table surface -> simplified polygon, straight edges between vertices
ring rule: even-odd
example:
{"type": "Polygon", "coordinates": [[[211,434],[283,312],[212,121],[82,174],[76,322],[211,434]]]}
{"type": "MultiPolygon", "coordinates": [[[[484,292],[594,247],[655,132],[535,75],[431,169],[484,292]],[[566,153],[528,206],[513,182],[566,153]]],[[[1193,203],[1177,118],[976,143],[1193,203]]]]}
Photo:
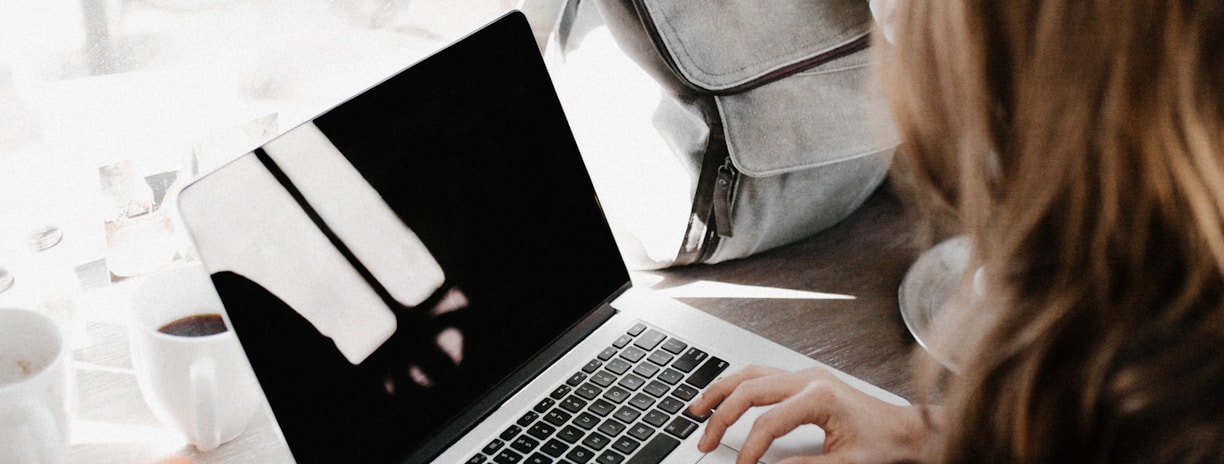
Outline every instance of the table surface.
{"type": "Polygon", "coordinates": [[[846,372],[892,392],[912,402],[919,397],[910,363],[913,351],[920,348],[906,326],[900,312],[897,295],[904,275],[919,253],[913,226],[896,194],[886,184],[845,221],[806,240],[740,260],[654,272],[663,278],[654,289],[830,366],[846,372]],[[792,296],[785,292],[772,297],[768,288],[807,292],[792,296]],[[702,282],[715,282],[728,285],[693,285],[702,282]]]}
{"type": "MultiPolygon", "coordinates": [[[[132,292],[148,275],[119,278],[96,265],[110,252],[99,212],[98,167],[125,160],[142,174],[188,170],[186,159],[218,163],[225,160],[200,160],[201,138],[238,134],[259,137],[288,128],[395,68],[410,63],[515,4],[501,0],[352,2],[336,26],[335,1],[296,2],[295,18],[289,18],[284,2],[215,2],[216,8],[169,0],[106,0],[92,3],[125,10],[124,22],[108,22],[116,48],[139,60],[96,63],[72,33],[40,42],[35,58],[0,45],[0,103],[29,117],[0,119],[0,225],[0,264],[14,273],[16,284],[0,294],[0,307],[31,307],[59,318],[72,350],[72,437],[67,463],[144,463],[169,454],[185,454],[199,463],[248,462],[292,462],[266,408],[242,436],[209,453],[199,453],[152,415],[138,389],[130,358],[125,310],[132,292]],[[65,233],[62,243],[40,253],[25,249],[21,232],[42,224],[55,224],[65,233]],[[252,34],[241,27],[258,28],[261,20],[277,20],[317,34],[313,39],[275,35],[271,43],[258,43],[279,29],[252,34]],[[292,82],[317,71],[318,63],[308,64],[319,55],[344,60],[327,64],[327,76],[306,89],[292,82]],[[220,52],[192,41],[175,39],[174,33],[206,38],[205,43],[227,40],[252,49],[220,52]],[[268,50],[291,43],[317,47],[269,55],[268,50]],[[201,77],[201,67],[227,70],[201,77]],[[371,13],[378,3],[399,9],[371,13]],[[456,4],[469,10],[455,16],[456,4]],[[359,43],[362,53],[346,52],[359,43]],[[201,85],[188,89],[188,77],[201,85]],[[184,21],[165,22],[166,14],[184,21]],[[344,40],[325,40],[330,33],[344,40]]],[[[913,401],[918,395],[910,370],[910,355],[917,347],[898,311],[897,288],[917,253],[913,230],[897,197],[885,186],[846,221],[802,242],[729,263],[635,273],[635,281],[913,401]]],[[[45,18],[64,12],[40,11],[5,16],[23,25],[0,23],[5,35],[41,24],[47,32],[65,29],[45,18]]],[[[543,0],[532,5],[547,12],[528,16],[534,23],[548,24],[555,1],[543,0]]]]}

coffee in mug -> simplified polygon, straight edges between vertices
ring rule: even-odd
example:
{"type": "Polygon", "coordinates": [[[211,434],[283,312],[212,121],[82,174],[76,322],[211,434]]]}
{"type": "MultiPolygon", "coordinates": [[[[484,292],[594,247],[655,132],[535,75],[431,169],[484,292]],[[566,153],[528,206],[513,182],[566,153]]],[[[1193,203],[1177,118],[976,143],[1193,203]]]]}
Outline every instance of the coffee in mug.
{"type": "Polygon", "coordinates": [[[257,382],[235,333],[227,328],[222,304],[203,265],[192,265],[166,270],[150,276],[132,294],[132,359],[142,393],[155,416],[165,424],[178,430],[200,451],[209,451],[239,436],[249,425],[263,401],[257,382]]]}
{"type": "Polygon", "coordinates": [[[197,337],[219,334],[228,330],[223,318],[220,314],[214,313],[209,313],[205,314],[197,314],[177,319],[159,328],[158,332],[176,336],[197,337]]]}

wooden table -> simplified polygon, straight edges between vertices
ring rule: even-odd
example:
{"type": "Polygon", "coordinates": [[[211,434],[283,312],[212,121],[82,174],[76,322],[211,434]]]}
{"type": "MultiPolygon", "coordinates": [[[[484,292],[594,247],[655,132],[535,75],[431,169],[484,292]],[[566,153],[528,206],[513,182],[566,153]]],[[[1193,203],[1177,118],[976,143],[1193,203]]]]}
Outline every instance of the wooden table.
{"type": "Polygon", "coordinates": [[[680,300],[810,357],[895,393],[911,401],[916,401],[917,391],[910,366],[912,353],[918,346],[906,327],[899,311],[897,292],[905,273],[920,252],[915,243],[915,231],[901,203],[890,187],[884,186],[845,221],[804,241],[744,259],[712,265],[703,265],[655,272],[664,279],[653,287],[662,290],[698,281],[708,281],[845,295],[852,299],[770,299],[685,297],[680,300]]]}

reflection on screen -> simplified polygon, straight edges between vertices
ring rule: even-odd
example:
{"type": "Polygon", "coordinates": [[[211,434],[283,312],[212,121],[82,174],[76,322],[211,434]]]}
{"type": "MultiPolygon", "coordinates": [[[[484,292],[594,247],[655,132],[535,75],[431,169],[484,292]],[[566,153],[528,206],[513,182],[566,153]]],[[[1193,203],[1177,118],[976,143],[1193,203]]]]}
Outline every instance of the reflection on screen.
{"type": "MultiPolygon", "coordinates": [[[[257,151],[258,168],[268,171],[311,218],[311,223],[362,277],[394,317],[394,332],[356,364],[340,352],[336,341],[289,303],[293,291],[273,293],[255,277],[231,270],[216,270],[212,278],[298,462],[392,462],[425,440],[513,370],[629,280],[596,201],[590,182],[530,34],[516,30],[524,40],[506,40],[507,31],[487,30],[427,60],[315,119],[309,133],[326,141],[329,152],[280,140],[257,151]],[[353,187],[329,188],[328,171],[354,168],[402,228],[395,236],[361,240],[380,221],[366,196],[344,197],[353,187]],[[332,153],[328,164],[344,158],[339,166],[318,170],[320,153],[332,153]],[[418,248],[403,250],[403,243],[420,243],[418,248]],[[399,272],[383,272],[386,267],[401,266],[399,272]]],[[[301,275],[301,292],[325,270],[296,268],[284,262],[285,275],[301,275]]],[[[328,308],[343,315],[346,308],[328,308]]],[[[200,252],[209,264],[208,249],[200,252]]]]}

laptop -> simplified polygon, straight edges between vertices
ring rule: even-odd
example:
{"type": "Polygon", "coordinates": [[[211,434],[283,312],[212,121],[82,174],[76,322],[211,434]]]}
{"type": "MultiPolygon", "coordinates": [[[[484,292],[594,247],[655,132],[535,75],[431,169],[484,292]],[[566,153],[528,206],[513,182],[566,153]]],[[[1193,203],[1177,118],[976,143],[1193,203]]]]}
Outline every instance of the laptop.
{"type": "MultiPolygon", "coordinates": [[[[289,449],[297,462],[426,463],[688,463],[732,462],[757,409],[730,430],[719,450],[706,456],[696,450],[704,418],[686,415],[686,406],[709,383],[750,363],[794,369],[813,367],[817,362],[695,309],[632,284],[524,14],[513,12],[191,183],[179,193],[179,212],[224,304],[227,319],[240,340],[289,449]]],[[[777,441],[763,461],[820,452],[823,432],[806,425],[777,441]]],[[[887,401],[904,405],[904,399],[838,371],[848,383],[887,401]]]]}

